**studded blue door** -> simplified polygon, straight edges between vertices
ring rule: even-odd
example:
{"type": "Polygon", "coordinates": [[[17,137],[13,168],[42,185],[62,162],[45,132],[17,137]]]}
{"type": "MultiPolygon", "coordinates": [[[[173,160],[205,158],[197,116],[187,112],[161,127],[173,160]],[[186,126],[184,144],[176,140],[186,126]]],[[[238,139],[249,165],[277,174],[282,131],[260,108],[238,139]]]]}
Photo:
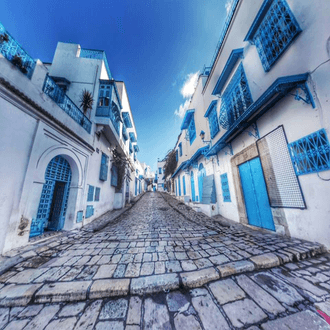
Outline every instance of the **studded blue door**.
{"type": "Polygon", "coordinates": [[[194,178],[194,174],[192,170],[191,172],[191,197],[193,202],[195,202],[195,189],[194,178]]]}
{"type": "Polygon", "coordinates": [[[206,177],[206,171],[202,164],[199,165],[198,178],[198,185],[199,195],[199,199],[200,203],[202,201],[203,189],[203,179],[205,175],[206,177]]]}
{"type": "Polygon", "coordinates": [[[61,156],[55,156],[50,162],[47,167],[45,175],[45,183],[43,187],[36,218],[32,219],[30,233],[30,237],[41,235],[46,230],[53,230],[57,231],[63,228],[64,224],[71,179],[71,171],[69,163],[61,156]]]}
{"type": "Polygon", "coordinates": [[[240,165],[239,170],[243,191],[246,208],[249,224],[259,227],[271,230],[275,230],[271,209],[269,203],[266,186],[265,182],[259,157],[258,157],[240,165]]]}

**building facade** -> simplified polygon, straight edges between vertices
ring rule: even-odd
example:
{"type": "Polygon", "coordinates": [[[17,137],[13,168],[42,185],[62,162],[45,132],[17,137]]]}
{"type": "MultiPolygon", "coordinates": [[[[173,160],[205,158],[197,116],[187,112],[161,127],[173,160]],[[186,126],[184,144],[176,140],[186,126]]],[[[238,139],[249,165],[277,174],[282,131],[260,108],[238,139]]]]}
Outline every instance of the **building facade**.
{"type": "Polygon", "coordinates": [[[124,82],[114,80],[110,71],[105,52],[81,48],[79,44],[58,43],[52,63],[43,63],[30,57],[4,27],[0,23],[0,68],[1,158],[0,164],[1,190],[0,253],[28,244],[29,238],[42,235],[46,231],[69,230],[83,226],[110,210],[121,208],[143,189],[135,190],[136,170],[140,166],[137,157],[137,134],[124,82]]]}
{"type": "Polygon", "coordinates": [[[316,7],[308,1],[286,0],[262,0],[250,1],[234,0],[223,29],[211,66],[202,73],[181,127],[181,139],[175,147],[180,156],[180,142],[183,150],[182,156],[178,158],[178,166],[172,177],[176,183],[176,195],[198,211],[202,211],[211,216],[218,214],[256,229],[261,229],[280,234],[320,242],[330,248],[330,207],[328,202],[330,171],[330,149],[329,145],[330,115],[328,84],[330,65],[329,37],[326,32],[330,27],[329,17],[325,14],[330,8],[330,4],[324,1],[316,7]]]}

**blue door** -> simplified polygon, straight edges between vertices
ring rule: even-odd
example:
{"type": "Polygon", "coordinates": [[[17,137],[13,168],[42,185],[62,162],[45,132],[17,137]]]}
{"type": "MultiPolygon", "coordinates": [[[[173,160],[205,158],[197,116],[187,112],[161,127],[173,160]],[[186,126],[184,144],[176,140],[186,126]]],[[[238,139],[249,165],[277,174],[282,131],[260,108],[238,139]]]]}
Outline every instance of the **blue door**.
{"type": "Polygon", "coordinates": [[[198,177],[198,185],[199,195],[199,199],[200,203],[202,201],[203,189],[203,179],[205,175],[206,177],[206,172],[205,167],[204,169],[202,162],[199,166],[198,177]]]}
{"type": "Polygon", "coordinates": [[[55,156],[50,162],[47,167],[45,175],[45,183],[43,187],[36,218],[32,219],[30,231],[30,237],[37,236],[43,234],[44,230],[50,230],[57,231],[63,228],[64,224],[71,180],[71,171],[70,166],[66,159],[61,156],[55,156]]]}
{"type": "Polygon", "coordinates": [[[239,170],[243,191],[246,208],[249,224],[259,227],[275,231],[274,223],[270,206],[265,182],[259,157],[258,157],[240,165],[239,166],[239,170]]]}
{"type": "Polygon", "coordinates": [[[191,172],[191,193],[192,201],[195,202],[195,189],[194,178],[194,174],[192,170],[191,172]]]}

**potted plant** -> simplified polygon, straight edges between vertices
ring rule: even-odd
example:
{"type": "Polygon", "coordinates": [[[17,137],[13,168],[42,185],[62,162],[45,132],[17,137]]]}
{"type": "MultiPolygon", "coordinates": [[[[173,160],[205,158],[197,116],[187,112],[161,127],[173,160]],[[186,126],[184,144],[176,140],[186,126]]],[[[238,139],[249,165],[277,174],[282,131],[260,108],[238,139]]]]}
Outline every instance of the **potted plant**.
{"type": "Polygon", "coordinates": [[[87,114],[88,110],[91,110],[93,106],[94,101],[91,92],[85,89],[84,91],[83,89],[80,99],[80,105],[82,108],[85,115],[87,114]]]}
{"type": "Polygon", "coordinates": [[[9,37],[8,34],[4,33],[0,35],[0,43],[4,42],[8,42],[9,41],[9,37]]]}
{"type": "Polygon", "coordinates": [[[19,68],[21,68],[23,66],[22,57],[21,59],[20,55],[16,55],[12,58],[12,62],[11,60],[12,64],[13,64],[19,68]]]}

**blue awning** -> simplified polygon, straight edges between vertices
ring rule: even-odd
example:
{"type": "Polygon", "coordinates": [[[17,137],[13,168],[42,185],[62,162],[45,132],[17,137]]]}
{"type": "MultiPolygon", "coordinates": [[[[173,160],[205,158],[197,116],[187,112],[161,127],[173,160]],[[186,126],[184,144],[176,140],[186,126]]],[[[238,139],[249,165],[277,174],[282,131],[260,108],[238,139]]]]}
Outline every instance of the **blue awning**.
{"type": "Polygon", "coordinates": [[[194,155],[190,158],[189,163],[189,167],[190,165],[190,164],[197,160],[202,154],[204,154],[208,151],[209,147],[210,146],[204,146],[206,147],[202,147],[197,150],[194,155]]]}
{"type": "Polygon", "coordinates": [[[131,128],[133,127],[132,122],[130,117],[129,112],[122,112],[123,119],[125,124],[127,128],[131,128]]]}
{"type": "Polygon", "coordinates": [[[181,130],[186,129],[188,128],[190,121],[194,114],[195,110],[193,109],[189,110],[187,110],[184,117],[181,127],[181,130]]]}
{"type": "Polygon", "coordinates": [[[136,136],[134,132],[130,132],[129,134],[130,138],[130,141],[133,142],[137,142],[136,136]]]}
{"type": "Polygon", "coordinates": [[[212,95],[222,94],[221,93],[223,88],[232,71],[236,64],[239,58],[243,58],[243,48],[239,48],[241,49],[234,49],[231,53],[218,80],[216,85],[212,93],[212,95]]]}
{"type": "Polygon", "coordinates": [[[302,74],[277,78],[272,85],[253,103],[250,106],[234,123],[228,130],[213,146],[206,154],[207,157],[215,155],[239,134],[253,123],[285,96],[294,88],[303,85],[307,93],[306,98],[311,105],[314,107],[314,102],[307,85],[306,84],[309,74],[302,74]]]}

